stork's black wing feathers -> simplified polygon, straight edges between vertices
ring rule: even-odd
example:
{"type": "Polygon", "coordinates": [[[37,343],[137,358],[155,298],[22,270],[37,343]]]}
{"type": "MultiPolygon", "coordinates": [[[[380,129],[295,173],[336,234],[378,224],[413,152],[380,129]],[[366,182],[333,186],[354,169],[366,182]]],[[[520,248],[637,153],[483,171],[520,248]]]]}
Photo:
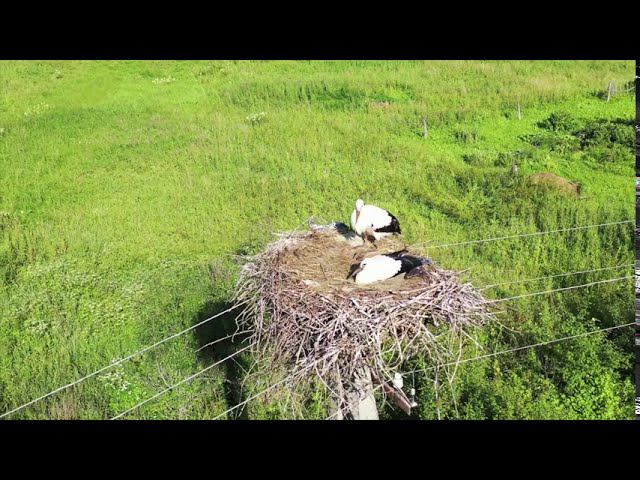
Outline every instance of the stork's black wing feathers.
{"type": "Polygon", "coordinates": [[[373,231],[383,233],[396,233],[400,234],[401,232],[400,225],[398,219],[391,213],[387,212],[391,219],[390,224],[383,227],[378,228],[373,231]]]}
{"type": "Polygon", "coordinates": [[[431,260],[425,258],[419,257],[406,253],[406,250],[403,250],[388,254],[384,254],[387,256],[401,262],[401,268],[398,274],[411,272],[414,269],[423,265],[430,264],[432,263],[431,260]]]}

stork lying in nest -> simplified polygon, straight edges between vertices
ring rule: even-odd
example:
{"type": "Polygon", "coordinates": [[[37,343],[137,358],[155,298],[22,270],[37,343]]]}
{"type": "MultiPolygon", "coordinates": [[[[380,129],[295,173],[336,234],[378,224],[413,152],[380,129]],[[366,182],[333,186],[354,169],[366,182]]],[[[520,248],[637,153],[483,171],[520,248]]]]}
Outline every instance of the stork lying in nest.
{"type": "Polygon", "coordinates": [[[404,278],[409,278],[421,273],[420,268],[432,264],[431,260],[409,254],[406,250],[396,252],[377,255],[365,258],[360,262],[352,265],[348,278],[353,278],[357,284],[368,284],[386,280],[402,273],[406,273],[404,278]]]}
{"type": "MultiPolygon", "coordinates": [[[[245,258],[238,284],[235,302],[246,304],[238,320],[238,328],[251,331],[250,339],[256,355],[267,362],[269,373],[283,368],[288,372],[289,388],[294,389],[308,381],[319,380],[335,393],[356,387],[357,372],[366,369],[380,382],[392,379],[406,360],[416,355],[425,355],[438,364],[451,358],[451,335],[461,339],[471,338],[471,331],[493,317],[484,297],[469,283],[460,282],[458,272],[445,270],[401,242],[396,236],[379,239],[376,246],[364,241],[344,224],[315,225],[310,222],[310,230],[283,234],[258,255],[245,258]],[[377,276],[384,277],[382,281],[367,281],[377,276]]],[[[347,401],[339,395],[338,404],[347,401]]]]}

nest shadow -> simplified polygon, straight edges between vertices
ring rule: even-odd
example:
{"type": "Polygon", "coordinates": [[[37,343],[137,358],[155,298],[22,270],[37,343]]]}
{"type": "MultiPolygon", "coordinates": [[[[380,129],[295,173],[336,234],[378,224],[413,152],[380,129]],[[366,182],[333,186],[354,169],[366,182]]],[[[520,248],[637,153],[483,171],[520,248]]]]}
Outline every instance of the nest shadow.
{"type": "MultiPolygon", "coordinates": [[[[247,334],[239,334],[229,338],[236,331],[235,312],[230,312],[202,325],[195,329],[195,335],[198,347],[197,352],[198,360],[206,365],[221,361],[242,348],[242,341],[247,338],[247,334]]],[[[236,405],[244,401],[244,396],[242,385],[245,373],[249,367],[249,362],[241,355],[237,355],[229,360],[221,362],[221,366],[224,370],[224,393],[226,402],[230,406],[236,405]]],[[[195,318],[193,323],[196,324],[202,321],[230,308],[231,304],[227,302],[217,302],[213,301],[206,303],[195,318]]],[[[240,419],[246,419],[246,412],[242,408],[235,418],[240,419]]]]}

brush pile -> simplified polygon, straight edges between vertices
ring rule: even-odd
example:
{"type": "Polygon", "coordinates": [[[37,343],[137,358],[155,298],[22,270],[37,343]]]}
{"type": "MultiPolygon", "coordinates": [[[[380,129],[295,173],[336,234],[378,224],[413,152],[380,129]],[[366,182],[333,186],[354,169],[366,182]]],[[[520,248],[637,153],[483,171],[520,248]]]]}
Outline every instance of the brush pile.
{"type": "Polygon", "coordinates": [[[345,398],[340,392],[353,386],[357,371],[366,368],[377,382],[389,380],[407,359],[419,353],[439,362],[451,358],[452,335],[459,339],[472,338],[471,331],[493,317],[483,296],[471,284],[458,281],[460,273],[443,269],[434,264],[422,267],[419,275],[409,278],[399,275],[389,280],[368,285],[357,285],[347,278],[351,265],[368,256],[402,250],[406,246],[394,238],[378,241],[376,246],[366,245],[343,224],[315,225],[310,221],[308,231],[283,234],[260,254],[245,258],[238,285],[235,301],[246,305],[238,320],[238,329],[249,330],[255,354],[268,362],[267,370],[273,372],[284,367],[288,373],[290,389],[304,381],[319,380],[329,388],[341,404],[345,398]]]}

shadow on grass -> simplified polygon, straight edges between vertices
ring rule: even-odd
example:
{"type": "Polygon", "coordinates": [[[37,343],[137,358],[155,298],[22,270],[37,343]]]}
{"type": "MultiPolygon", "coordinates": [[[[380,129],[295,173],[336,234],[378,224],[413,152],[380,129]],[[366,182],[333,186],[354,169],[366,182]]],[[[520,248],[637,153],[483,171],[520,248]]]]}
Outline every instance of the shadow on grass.
{"type": "MultiPolygon", "coordinates": [[[[229,339],[219,340],[233,334],[236,330],[235,319],[238,313],[237,309],[210,321],[195,329],[195,334],[198,346],[198,360],[207,365],[221,361],[246,346],[246,342],[242,343],[247,334],[237,335],[229,339]],[[212,345],[207,345],[212,342],[217,342],[212,345]]],[[[245,400],[241,385],[244,376],[249,367],[249,361],[240,354],[222,362],[219,366],[224,372],[225,376],[224,389],[225,398],[229,408],[240,403],[245,400]]],[[[194,320],[194,325],[231,307],[228,302],[207,302],[194,320]]],[[[236,419],[248,419],[244,408],[240,408],[230,413],[230,418],[236,419]]]]}

